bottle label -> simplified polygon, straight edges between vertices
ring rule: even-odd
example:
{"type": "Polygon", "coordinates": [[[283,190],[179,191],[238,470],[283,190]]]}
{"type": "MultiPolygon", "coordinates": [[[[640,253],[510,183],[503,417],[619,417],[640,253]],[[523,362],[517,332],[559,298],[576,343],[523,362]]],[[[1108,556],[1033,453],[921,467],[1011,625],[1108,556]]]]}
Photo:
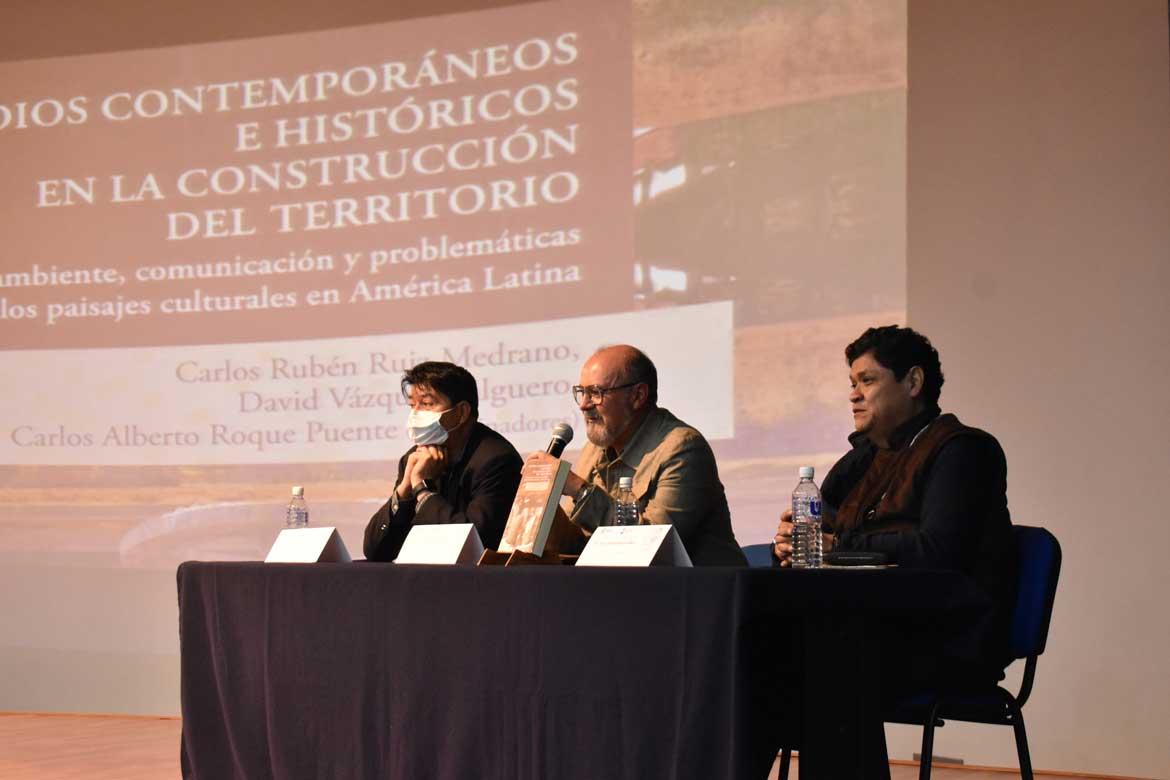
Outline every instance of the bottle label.
{"type": "Polygon", "coordinates": [[[809,499],[809,512],[812,517],[820,518],[822,513],[822,502],[817,499],[809,499]]]}

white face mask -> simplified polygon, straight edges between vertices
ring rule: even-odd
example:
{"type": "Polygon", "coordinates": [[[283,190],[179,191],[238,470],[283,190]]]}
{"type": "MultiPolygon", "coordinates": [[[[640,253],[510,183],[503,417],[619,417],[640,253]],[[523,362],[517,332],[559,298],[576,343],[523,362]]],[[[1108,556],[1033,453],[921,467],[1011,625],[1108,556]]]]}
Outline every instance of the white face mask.
{"type": "Polygon", "coordinates": [[[407,423],[407,432],[415,445],[437,445],[444,444],[447,440],[449,432],[442,425],[440,421],[441,416],[450,410],[439,411],[421,410],[412,409],[409,415],[407,423]]]}

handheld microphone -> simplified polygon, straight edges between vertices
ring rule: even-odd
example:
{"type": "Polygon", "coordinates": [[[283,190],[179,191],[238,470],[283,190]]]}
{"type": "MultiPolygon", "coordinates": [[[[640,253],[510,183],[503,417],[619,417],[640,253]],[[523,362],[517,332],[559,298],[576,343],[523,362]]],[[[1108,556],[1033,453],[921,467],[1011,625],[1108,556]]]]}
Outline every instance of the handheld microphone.
{"type": "Polygon", "coordinates": [[[567,423],[559,423],[553,430],[551,439],[545,452],[558,459],[567,445],[573,438],[573,429],[567,423]]]}

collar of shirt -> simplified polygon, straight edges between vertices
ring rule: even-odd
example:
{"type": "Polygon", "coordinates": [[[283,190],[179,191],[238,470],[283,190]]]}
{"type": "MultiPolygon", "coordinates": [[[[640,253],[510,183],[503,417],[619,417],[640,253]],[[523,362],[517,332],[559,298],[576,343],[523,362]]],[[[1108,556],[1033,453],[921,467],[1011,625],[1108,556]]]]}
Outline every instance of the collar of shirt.
{"type": "MultiPolygon", "coordinates": [[[[912,444],[917,435],[938,417],[941,413],[941,409],[936,405],[931,405],[899,426],[890,436],[889,450],[898,451],[912,444]]],[[[849,436],[849,441],[854,447],[867,446],[878,449],[863,432],[855,432],[849,436]]]]}
{"type": "Polygon", "coordinates": [[[478,439],[479,433],[478,429],[473,428],[468,438],[461,449],[458,453],[450,452],[449,455],[450,465],[448,471],[452,467],[463,463],[464,457],[470,453],[473,449],[472,445],[473,441],[478,439]]]}
{"type": "Polygon", "coordinates": [[[648,412],[622,450],[618,452],[611,447],[607,447],[600,454],[594,472],[600,476],[608,491],[616,483],[616,479],[610,479],[615,473],[619,476],[631,474],[636,471],[644,457],[656,446],[660,437],[656,436],[657,429],[661,427],[663,416],[662,411],[658,406],[648,412]],[[615,472],[612,468],[619,465],[623,467],[615,472]]]}
{"type": "Polygon", "coordinates": [[[647,452],[652,449],[655,443],[653,434],[659,418],[659,409],[656,407],[649,410],[621,452],[615,452],[612,447],[607,447],[603,456],[604,461],[611,464],[621,462],[632,468],[636,469],[647,452]]]}

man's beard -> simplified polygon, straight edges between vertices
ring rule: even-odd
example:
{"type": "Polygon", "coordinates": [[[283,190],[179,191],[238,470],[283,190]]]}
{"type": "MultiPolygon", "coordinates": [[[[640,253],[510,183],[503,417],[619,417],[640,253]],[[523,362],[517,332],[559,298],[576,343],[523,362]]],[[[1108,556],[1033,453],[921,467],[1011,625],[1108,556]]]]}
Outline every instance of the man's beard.
{"type": "Polygon", "coordinates": [[[600,448],[607,448],[611,446],[616,438],[617,434],[608,427],[603,420],[599,419],[595,422],[586,421],[586,435],[588,440],[594,445],[600,448]]]}

